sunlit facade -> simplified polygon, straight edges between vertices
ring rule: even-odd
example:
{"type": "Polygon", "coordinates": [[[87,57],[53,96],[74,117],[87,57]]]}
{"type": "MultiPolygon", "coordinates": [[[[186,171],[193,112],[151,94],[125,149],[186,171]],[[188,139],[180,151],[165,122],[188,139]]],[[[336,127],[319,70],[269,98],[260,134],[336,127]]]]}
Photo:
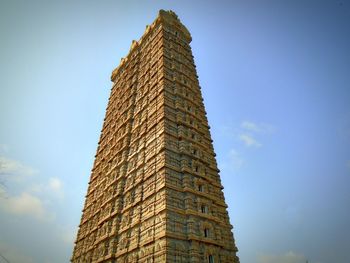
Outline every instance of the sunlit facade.
{"type": "Polygon", "coordinates": [[[191,36],[174,12],[161,10],[155,21],[148,27],[140,40],[133,42],[129,53],[112,73],[113,85],[91,175],[82,216],[71,262],[155,262],[238,263],[239,261],[225,202],[202,97],[190,46],[191,36]]]}

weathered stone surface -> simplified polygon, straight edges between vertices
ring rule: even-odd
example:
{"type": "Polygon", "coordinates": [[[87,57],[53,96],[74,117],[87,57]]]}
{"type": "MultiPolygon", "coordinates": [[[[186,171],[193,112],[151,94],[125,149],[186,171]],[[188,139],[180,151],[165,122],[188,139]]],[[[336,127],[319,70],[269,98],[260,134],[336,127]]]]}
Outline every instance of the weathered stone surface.
{"type": "Polygon", "coordinates": [[[208,262],[235,263],[239,261],[223,194],[208,124],[190,46],[191,35],[173,12],[161,10],[155,21],[148,27],[140,40],[132,42],[130,52],[113,72],[111,78],[114,84],[111,93],[87,192],[83,213],[71,261],[76,263],[81,262],[208,262]]]}

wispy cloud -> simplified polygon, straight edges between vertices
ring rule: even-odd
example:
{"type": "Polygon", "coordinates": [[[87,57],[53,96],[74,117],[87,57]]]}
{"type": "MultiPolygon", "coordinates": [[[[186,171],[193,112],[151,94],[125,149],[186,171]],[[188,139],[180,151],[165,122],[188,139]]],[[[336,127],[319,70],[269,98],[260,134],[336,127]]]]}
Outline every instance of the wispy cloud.
{"type": "Polygon", "coordinates": [[[39,220],[51,220],[54,218],[54,214],[48,210],[48,206],[54,198],[64,199],[63,184],[59,178],[53,177],[50,178],[44,183],[40,181],[40,177],[34,175],[38,174],[37,170],[18,161],[0,155],[0,181],[2,183],[0,187],[0,211],[16,216],[27,216],[39,220]]]}
{"type": "Polygon", "coordinates": [[[34,169],[30,167],[25,165],[18,161],[4,157],[5,156],[0,156],[0,175],[3,179],[7,178],[6,179],[18,181],[22,181],[26,178],[31,176],[37,173],[38,172],[34,169]]]}
{"type": "Polygon", "coordinates": [[[244,162],[244,161],[240,154],[234,149],[232,149],[229,153],[229,159],[230,163],[234,169],[239,169],[243,166],[244,162]]]}
{"type": "Polygon", "coordinates": [[[50,190],[58,194],[63,194],[63,185],[60,179],[58,178],[52,177],[51,179],[50,177],[48,184],[49,190],[50,190]]]}
{"type": "Polygon", "coordinates": [[[244,146],[251,147],[261,147],[262,145],[261,143],[256,140],[253,136],[253,135],[247,133],[243,133],[239,135],[239,140],[243,142],[246,145],[244,146]]]}
{"type": "Polygon", "coordinates": [[[260,130],[255,123],[249,121],[245,121],[241,123],[241,128],[248,130],[257,132],[258,131],[260,130]]]}
{"type": "Polygon", "coordinates": [[[41,199],[26,192],[24,192],[17,196],[12,196],[5,199],[0,199],[0,208],[4,211],[13,215],[28,216],[41,220],[52,219],[52,215],[47,212],[41,199]]]}
{"type": "Polygon", "coordinates": [[[292,251],[290,251],[286,253],[281,255],[267,254],[262,254],[258,256],[258,263],[305,263],[306,261],[306,259],[304,255],[298,254],[292,251]]]}
{"type": "Polygon", "coordinates": [[[271,133],[275,131],[275,127],[270,124],[264,123],[260,123],[258,124],[251,121],[243,121],[240,126],[242,129],[248,131],[258,133],[271,133]]]}
{"type": "Polygon", "coordinates": [[[246,152],[242,149],[242,145],[247,148],[252,149],[257,149],[263,147],[263,143],[264,136],[274,133],[276,129],[273,125],[265,123],[258,123],[246,120],[236,124],[227,124],[221,127],[220,131],[222,136],[225,137],[230,150],[226,155],[221,161],[219,167],[222,169],[227,169],[232,171],[236,171],[244,165],[250,161],[246,161],[244,154],[246,152]]]}
{"type": "Polygon", "coordinates": [[[236,172],[243,166],[245,162],[244,160],[238,151],[234,149],[231,149],[228,154],[224,157],[224,159],[220,161],[219,165],[220,169],[225,170],[229,172],[236,172]]]}
{"type": "Polygon", "coordinates": [[[55,240],[57,248],[55,257],[58,262],[64,262],[67,260],[62,260],[64,249],[73,245],[76,230],[71,227],[67,227],[63,222],[56,220],[56,213],[58,210],[57,201],[61,201],[64,196],[64,184],[60,178],[54,177],[46,177],[42,175],[34,169],[15,160],[4,157],[1,157],[1,169],[0,178],[6,178],[6,187],[0,189],[0,218],[4,217],[10,219],[7,223],[9,227],[3,227],[5,236],[16,235],[17,223],[21,222],[26,229],[30,229],[39,223],[45,230],[45,233],[38,233],[33,236],[32,231],[23,232],[21,238],[21,242],[13,246],[8,246],[7,242],[3,243],[0,236],[0,253],[7,258],[9,262],[24,262],[28,263],[41,262],[51,262],[52,255],[46,255],[50,252],[42,253],[36,251],[32,252],[26,249],[33,240],[38,240],[39,243],[48,242],[55,240]],[[24,254],[23,251],[31,254],[24,254]]]}
{"type": "Polygon", "coordinates": [[[240,131],[237,136],[239,141],[243,142],[245,146],[250,147],[255,147],[257,148],[262,146],[262,143],[256,138],[264,134],[269,134],[273,133],[275,129],[272,125],[264,123],[260,123],[258,124],[254,122],[250,121],[242,121],[240,125],[240,131]]]}
{"type": "Polygon", "coordinates": [[[61,199],[65,198],[64,197],[64,192],[63,185],[62,181],[58,178],[54,177],[50,177],[52,178],[49,178],[48,182],[42,183],[37,183],[33,184],[30,188],[30,191],[37,194],[44,194],[57,197],[61,199]]]}
{"type": "MultiPolygon", "coordinates": [[[[37,173],[37,171],[29,166],[25,165],[18,161],[2,156],[0,156],[0,197],[6,197],[7,199],[7,186],[8,182],[18,184],[22,183],[37,173]]],[[[3,144],[2,147],[6,147],[3,144]]]]}

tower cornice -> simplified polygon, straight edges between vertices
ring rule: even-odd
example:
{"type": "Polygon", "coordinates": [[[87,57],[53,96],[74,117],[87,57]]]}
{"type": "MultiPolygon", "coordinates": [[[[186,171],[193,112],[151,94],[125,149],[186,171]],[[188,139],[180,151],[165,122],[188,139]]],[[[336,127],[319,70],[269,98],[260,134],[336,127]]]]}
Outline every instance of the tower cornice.
{"type": "Polygon", "coordinates": [[[143,35],[138,41],[132,40],[129,52],[125,57],[122,57],[120,63],[118,67],[112,71],[111,77],[111,81],[114,81],[115,77],[128,61],[132,53],[147,39],[148,35],[154,28],[160,24],[164,25],[168,25],[172,28],[174,28],[182,34],[189,43],[192,41],[191,35],[187,28],[183,25],[178,17],[175,12],[171,10],[167,11],[161,9],[158,14],[157,18],[153,22],[151,25],[147,25],[143,35]]]}

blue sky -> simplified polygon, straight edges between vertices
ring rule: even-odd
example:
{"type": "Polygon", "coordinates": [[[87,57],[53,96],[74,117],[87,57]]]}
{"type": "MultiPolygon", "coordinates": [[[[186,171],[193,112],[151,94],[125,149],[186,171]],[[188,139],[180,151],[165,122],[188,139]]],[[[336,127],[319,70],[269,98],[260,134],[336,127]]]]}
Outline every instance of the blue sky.
{"type": "Polygon", "coordinates": [[[310,263],[348,263],[350,242],[350,190],[350,1],[157,1],[0,1],[0,31],[1,35],[0,56],[0,181],[5,185],[0,188],[0,253],[11,262],[59,263],[69,261],[100,131],[111,86],[110,74],[128,52],[132,40],[141,38],[147,24],[154,20],[159,9],[173,9],[192,34],[192,49],[203,94],[231,221],[242,263],[304,263],[308,259],[310,263]]]}

